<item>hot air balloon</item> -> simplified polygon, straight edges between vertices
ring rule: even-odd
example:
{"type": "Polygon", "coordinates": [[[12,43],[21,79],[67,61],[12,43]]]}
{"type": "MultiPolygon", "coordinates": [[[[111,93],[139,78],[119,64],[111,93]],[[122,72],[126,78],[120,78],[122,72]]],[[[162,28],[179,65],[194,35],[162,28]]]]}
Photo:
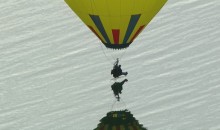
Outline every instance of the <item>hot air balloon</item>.
{"type": "Polygon", "coordinates": [[[64,0],[69,6],[79,17],[88,27],[101,41],[107,48],[120,49],[128,47],[140,33],[148,24],[159,11],[163,7],[167,0],[64,0]]]}

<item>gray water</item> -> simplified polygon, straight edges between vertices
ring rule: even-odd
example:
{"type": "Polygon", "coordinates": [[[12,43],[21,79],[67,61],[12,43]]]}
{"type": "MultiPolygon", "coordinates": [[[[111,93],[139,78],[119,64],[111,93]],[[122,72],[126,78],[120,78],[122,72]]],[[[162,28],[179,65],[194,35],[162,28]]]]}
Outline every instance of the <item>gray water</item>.
{"type": "MultiPolygon", "coordinates": [[[[115,100],[110,87],[112,83],[110,72],[113,61],[108,55],[108,50],[102,48],[99,41],[94,35],[69,8],[63,0],[39,0],[35,1],[27,0],[0,0],[0,96],[0,130],[91,130],[95,128],[101,119],[111,108],[115,100]]],[[[129,72],[126,78],[130,81],[124,85],[123,93],[121,96],[126,106],[142,124],[150,130],[220,130],[220,44],[220,0],[169,0],[165,6],[136,40],[126,51],[120,62],[123,69],[129,72]]]]}

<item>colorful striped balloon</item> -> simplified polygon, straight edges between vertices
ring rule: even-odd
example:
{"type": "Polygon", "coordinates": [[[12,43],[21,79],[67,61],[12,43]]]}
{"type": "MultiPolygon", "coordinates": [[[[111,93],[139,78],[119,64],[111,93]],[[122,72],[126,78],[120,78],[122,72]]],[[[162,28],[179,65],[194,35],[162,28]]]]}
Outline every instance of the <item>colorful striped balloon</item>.
{"type": "Polygon", "coordinates": [[[107,48],[115,48],[119,49],[128,47],[140,33],[148,24],[151,20],[159,11],[163,7],[167,0],[65,0],[69,6],[80,18],[90,29],[102,42],[107,48]]]}

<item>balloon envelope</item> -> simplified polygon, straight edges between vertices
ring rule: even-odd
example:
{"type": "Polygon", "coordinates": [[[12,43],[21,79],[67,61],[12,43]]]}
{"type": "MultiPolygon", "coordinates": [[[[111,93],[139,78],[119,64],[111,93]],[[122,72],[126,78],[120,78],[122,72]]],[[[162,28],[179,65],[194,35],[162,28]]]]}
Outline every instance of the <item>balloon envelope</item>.
{"type": "Polygon", "coordinates": [[[140,33],[147,25],[155,15],[156,15],[166,2],[168,0],[65,0],[69,6],[80,18],[90,29],[102,42],[107,48],[115,48],[119,49],[128,47],[140,33]]]}

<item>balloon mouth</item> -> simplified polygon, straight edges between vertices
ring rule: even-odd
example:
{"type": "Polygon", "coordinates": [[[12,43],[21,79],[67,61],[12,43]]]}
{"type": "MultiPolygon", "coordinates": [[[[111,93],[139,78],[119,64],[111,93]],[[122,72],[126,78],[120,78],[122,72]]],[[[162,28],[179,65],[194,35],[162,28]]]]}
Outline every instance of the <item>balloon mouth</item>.
{"type": "Polygon", "coordinates": [[[124,49],[128,47],[129,47],[129,46],[131,43],[115,44],[109,43],[104,43],[103,41],[103,43],[107,48],[116,49],[124,49]]]}

